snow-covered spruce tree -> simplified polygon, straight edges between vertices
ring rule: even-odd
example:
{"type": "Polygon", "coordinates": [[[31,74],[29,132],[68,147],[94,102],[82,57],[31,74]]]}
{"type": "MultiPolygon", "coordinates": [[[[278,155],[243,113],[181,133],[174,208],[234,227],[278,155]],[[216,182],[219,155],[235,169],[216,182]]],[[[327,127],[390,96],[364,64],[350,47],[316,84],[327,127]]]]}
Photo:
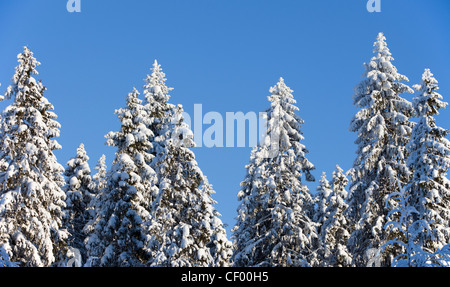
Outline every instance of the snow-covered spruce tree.
{"type": "Polygon", "coordinates": [[[173,116],[176,106],[168,102],[170,98],[169,92],[174,88],[168,88],[165,83],[166,81],[165,74],[156,60],[155,61],[152,68],[152,73],[145,78],[144,92],[143,92],[145,99],[144,105],[149,117],[149,128],[153,134],[150,139],[153,145],[151,153],[155,156],[164,150],[164,141],[169,138],[169,130],[170,122],[173,116]]]}
{"type": "Polygon", "coordinates": [[[388,216],[389,218],[393,218],[393,220],[387,222],[384,228],[389,230],[396,236],[387,241],[382,247],[384,249],[392,246],[401,251],[392,261],[391,266],[396,267],[424,267],[429,266],[431,255],[428,251],[424,250],[418,241],[422,234],[431,234],[425,221],[418,219],[420,215],[416,209],[409,203],[411,196],[399,182],[397,182],[397,186],[399,186],[399,190],[390,194],[386,201],[387,205],[390,210],[388,216]]]}
{"type": "Polygon", "coordinates": [[[169,122],[168,129],[163,141],[159,143],[159,147],[153,162],[158,175],[159,192],[153,204],[151,220],[149,224],[151,239],[147,245],[151,252],[151,259],[148,263],[149,266],[168,267],[205,267],[228,266],[232,251],[232,244],[228,241],[224,227],[219,214],[214,207],[215,202],[211,196],[214,192],[206,177],[199,168],[194,153],[189,149],[194,146],[192,131],[184,121],[182,114],[182,106],[177,106],[169,122]]]}
{"type": "Polygon", "coordinates": [[[91,193],[91,199],[88,206],[86,211],[88,214],[90,220],[87,222],[82,231],[85,235],[85,241],[84,241],[86,252],[86,258],[84,266],[88,267],[97,266],[99,265],[99,258],[90,255],[91,251],[86,248],[87,241],[86,240],[88,236],[87,235],[93,232],[93,228],[99,217],[97,216],[101,211],[103,207],[101,201],[103,198],[103,194],[107,185],[107,175],[106,156],[102,155],[98,161],[94,169],[98,172],[92,176],[92,180],[89,186],[91,193]]]}
{"type": "Polygon", "coordinates": [[[91,171],[88,162],[89,158],[84,148],[84,144],[80,144],[77,150],[76,156],[68,161],[64,174],[66,178],[66,184],[63,189],[66,194],[66,215],[64,221],[64,226],[69,233],[69,237],[67,241],[68,246],[78,249],[84,261],[87,255],[84,241],[86,236],[83,230],[84,227],[91,218],[89,208],[92,197],[91,187],[92,185],[91,171]]]}
{"type": "Polygon", "coordinates": [[[312,218],[317,224],[318,222],[319,226],[323,224],[328,202],[328,198],[332,192],[330,183],[327,179],[326,174],[327,173],[323,172],[320,181],[319,179],[319,184],[316,189],[317,193],[314,196],[315,206],[313,216],[312,218]]]}
{"type": "MultiPolygon", "coordinates": [[[[324,236],[321,235],[322,230],[321,229],[323,224],[326,219],[325,214],[328,204],[328,197],[332,194],[331,186],[328,180],[325,172],[323,172],[320,181],[319,179],[319,184],[316,189],[317,193],[313,195],[314,205],[313,212],[311,218],[317,225],[317,232],[320,239],[324,236]]],[[[319,249],[317,253],[317,259],[319,262],[319,266],[326,266],[325,257],[326,249],[322,242],[319,249]]]]}
{"type": "Polygon", "coordinates": [[[152,239],[149,243],[152,253],[152,259],[147,263],[151,266],[227,266],[231,253],[231,244],[227,239],[219,214],[213,207],[214,202],[210,197],[214,192],[195,161],[195,156],[189,148],[194,146],[191,136],[191,132],[181,117],[182,109],[168,102],[170,98],[169,92],[173,89],[165,85],[166,77],[156,60],[152,69],[152,74],[147,77],[144,92],[146,102],[145,106],[150,118],[150,123],[149,127],[153,133],[152,141],[153,145],[151,152],[156,157],[151,163],[158,175],[159,192],[153,205],[152,220],[150,226],[152,239]],[[166,221],[161,218],[172,218],[166,221]],[[177,136],[182,136],[178,140],[177,136]],[[157,226],[161,226],[160,231],[157,226]]]}
{"type": "Polygon", "coordinates": [[[247,175],[241,184],[242,188],[238,195],[239,203],[237,221],[233,229],[234,249],[233,259],[235,267],[264,266],[306,266],[319,264],[315,261],[318,245],[318,236],[315,224],[308,215],[312,210],[313,201],[308,189],[301,181],[302,174],[306,174],[306,180],[313,181],[313,177],[309,172],[314,169],[313,165],[306,157],[307,150],[304,145],[300,142],[303,138],[301,130],[303,120],[295,113],[298,109],[295,104],[291,89],[287,87],[282,79],[270,89],[271,95],[269,99],[271,106],[267,111],[268,123],[267,135],[264,141],[253,149],[247,169],[247,175]]]}
{"type": "Polygon", "coordinates": [[[149,258],[145,243],[148,239],[144,225],[149,219],[150,213],[151,195],[154,191],[156,179],[156,175],[153,169],[147,164],[153,157],[148,151],[153,147],[149,139],[153,134],[148,128],[148,116],[138,96],[139,92],[135,89],[127,96],[127,107],[115,111],[121,122],[121,128],[119,132],[111,132],[106,135],[108,145],[117,148],[116,156],[108,176],[107,185],[99,195],[97,206],[97,216],[86,226],[85,230],[89,235],[85,242],[90,257],[88,261],[90,266],[103,266],[132,267],[143,266],[149,258]]]}
{"type": "Polygon", "coordinates": [[[348,206],[346,202],[347,194],[346,187],[348,184],[348,180],[342,169],[337,165],[333,175],[331,185],[332,193],[327,198],[326,208],[324,216],[324,221],[320,230],[321,239],[324,250],[324,266],[331,267],[350,267],[352,262],[352,257],[347,248],[348,239],[350,236],[348,229],[348,222],[344,214],[348,206]]]}
{"type": "MultiPolygon", "coordinates": [[[[350,172],[351,178],[351,183],[349,191],[349,206],[347,215],[354,230],[349,240],[349,245],[356,266],[365,266],[369,260],[368,256],[389,240],[389,235],[383,227],[387,220],[386,198],[393,192],[398,191],[396,183],[398,178],[403,185],[409,181],[410,174],[406,165],[406,145],[409,140],[413,124],[409,120],[413,111],[411,103],[401,97],[401,93],[413,93],[412,89],[402,82],[408,80],[406,76],[400,75],[392,63],[393,59],[385,41],[384,35],[380,32],[374,45],[374,56],[369,63],[365,64],[365,71],[363,80],[356,86],[353,98],[354,104],[360,109],[351,122],[350,131],[357,133],[357,157],[350,172]]],[[[383,255],[383,266],[388,266],[396,252],[391,247],[383,255]]]]}
{"type": "Polygon", "coordinates": [[[105,188],[107,184],[106,179],[107,174],[106,157],[105,155],[102,155],[98,161],[94,169],[98,172],[92,176],[92,182],[90,188],[90,189],[95,195],[101,193],[99,192],[105,188]]]}
{"type": "Polygon", "coordinates": [[[62,188],[64,184],[63,172],[64,168],[58,163],[53,151],[62,148],[54,138],[59,136],[60,130],[60,124],[56,121],[57,115],[52,111],[53,107],[44,96],[45,87],[32,76],[39,74],[35,68],[40,64],[34,57],[29,48],[25,47],[23,52],[18,55],[18,66],[5,96],[13,101],[3,112],[0,127],[1,138],[0,155],[2,163],[2,170],[0,174],[0,247],[9,254],[11,261],[16,262],[21,266],[39,267],[44,266],[51,266],[63,261],[66,248],[67,231],[62,228],[65,203],[65,194],[62,188]]]}
{"type": "Polygon", "coordinates": [[[402,248],[402,253],[394,259],[392,265],[402,267],[416,267],[449,266],[450,255],[448,246],[450,234],[449,221],[450,212],[449,208],[450,202],[450,183],[446,175],[450,166],[450,142],[445,138],[449,131],[437,126],[434,116],[439,114],[439,110],[447,106],[438,92],[438,83],[429,69],[426,69],[422,77],[422,84],[413,86],[418,91],[413,101],[415,116],[419,119],[412,131],[411,139],[407,147],[409,154],[407,162],[410,169],[413,173],[412,180],[401,191],[391,195],[394,200],[395,205],[391,205],[391,213],[396,214],[393,220],[387,223],[385,228],[396,232],[396,236],[389,241],[386,246],[396,245],[402,248]]]}
{"type": "Polygon", "coordinates": [[[410,142],[407,147],[409,153],[408,166],[413,173],[412,180],[406,187],[406,192],[410,199],[408,204],[416,209],[417,213],[414,219],[422,221],[428,231],[420,233],[416,239],[423,250],[434,253],[450,242],[450,182],[447,177],[447,173],[450,166],[450,142],[446,137],[450,131],[437,126],[434,116],[439,115],[439,110],[446,107],[448,103],[442,102],[442,96],[436,91],[439,89],[438,82],[428,68],[422,76],[422,84],[413,86],[418,92],[412,101],[418,122],[413,128],[410,142]]]}

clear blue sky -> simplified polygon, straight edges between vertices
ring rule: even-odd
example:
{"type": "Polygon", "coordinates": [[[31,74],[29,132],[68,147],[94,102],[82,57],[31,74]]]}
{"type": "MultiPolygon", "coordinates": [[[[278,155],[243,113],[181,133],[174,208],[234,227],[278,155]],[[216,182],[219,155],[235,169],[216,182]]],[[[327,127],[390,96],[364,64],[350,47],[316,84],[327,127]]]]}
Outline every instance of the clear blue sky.
{"type": "MultiPolygon", "coordinates": [[[[154,60],[158,60],[167,76],[167,85],[173,87],[171,103],[180,104],[192,115],[194,104],[203,104],[203,112],[216,111],[225,116],[226,112],[264,111],[268,106],[268,89],[282,77],[293,90],[300,109],[299,115],[306,121],[303,127],[305,139],[304,143],[310,151],[309,158],[316,166],[315,176],[318,180],[323,170],[330,176],[336,164],[347,170],[351,167],[355,156],[354,134],[348,131],[350,121],[356,111],[352,103],[353,87],[360,81],[363,70],[362,64],[372,58],[372,45],[379,32],[384,32],[399,72],[409,77],[411,85],[419,82],[425,68],[430,68],[440,82],[441,92],[446,100],[450,102],[450,0],[382,0],[382,12],[370,14],[366,9],[367,0],[318,0],[314,1],[292,0],[124,0],[82,0],[82,13],[67,13],[65,0],[0,0],[0,95],[5,92],[17,64],[16,55],[21,52],[24,45],[28,44],[41,64],[39,77],[47,88],[46,96],[54,106],[62,127],[59,142],[64,149],[55,153],[63,166],[74,155],[79,144],[85,143],[92,170],[101,154],[106,154],[109,167],[116,149],[104,145],[104,135],[120,127],[113,110],[124,106],[126,96],[135,85],[142,92],[143,81],[154,60]]],[[[236,196],[249,159],[251,148],[194,148],[200,166],[217,192],[214,198],[223,220],[230,227],[234,225],[238,202],[236,196]]],[[[450,110],[446,109],[438,119],[438,124],[450,129],[450,110]]],[[[308,187],[314,192],[317,183],[311,183],[308,187]]],[[[0,103],[0,109],[4,109],[6,103],[0,103]]]]}

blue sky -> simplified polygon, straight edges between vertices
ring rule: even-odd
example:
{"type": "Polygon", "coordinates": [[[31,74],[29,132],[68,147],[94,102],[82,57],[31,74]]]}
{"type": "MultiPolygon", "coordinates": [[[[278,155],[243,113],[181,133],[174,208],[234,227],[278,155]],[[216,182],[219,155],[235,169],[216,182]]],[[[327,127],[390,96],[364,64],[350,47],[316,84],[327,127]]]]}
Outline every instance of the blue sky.
{"type": "MultiPolygon", "coordinates": [[[[113,160],[115,149],[104,145],[104,134],[119,129],[119,123],[113,111],[124,106],[126,95],[135,87],[142,91],[143,81],[156,58],[167,75],[167,85],[173,87],[171,103],[182,104],[188,113],[193,114],[194,104],[202,104],[204,113],[211,111],[220,112],[225,119],[225,112],[261,112],[268,107],[268,90],[282,77],[293,90],[300,109],[299,114],[305,121],[303,130],[310,161],[316,165],[315,177],[319,179],[323,170],[330,176],[337,163],[345,170],[351,168],[355,155],[355,135],[347,130],[356,110],[352,103],[353,87],[360,81],[363,70],[362,64],[372,58],[372,45],[379,32],[384,32],[399,72],[409,77],[411,85],[418,83],[425,68],[430,68],[439,81],[443,98],[450,102],[450,0],[382,0],[382,13],[369,13],[366,9],[367,0],[318,0],[314,1],[292,0],[121,0],[81,0],[82,13],[67,13],[65,0],[1,0],[0,7],[0,95],[6,90],[17,64],[16,55],[21,52],[24,45],[28,45],[42,64],[38,69],[39,77],[47,88],[46,96],[54,106],[62,127],[59,142],[64,149],[55,153],[63,166],[74,155],[79,144],[84,143],[89,156],[92,170],[100,156],[106,153],[108,166],[113,160]]],[[[216,191],[214,198],[218,203],[217,207],[229,229],[235,222],[239,185],[245,174],[245,167],[249,159],[251,148],[202,148],[194,148],[198,163],[216,191]]],[[[450,129],[450,112],[447,108],[438,118],[438,124],[450,129]]],[[[317,183],[307,184],[313,192],[317,183]]],[[[4,109],[6,102],[0,104],[0,109],[4,109]]]]}

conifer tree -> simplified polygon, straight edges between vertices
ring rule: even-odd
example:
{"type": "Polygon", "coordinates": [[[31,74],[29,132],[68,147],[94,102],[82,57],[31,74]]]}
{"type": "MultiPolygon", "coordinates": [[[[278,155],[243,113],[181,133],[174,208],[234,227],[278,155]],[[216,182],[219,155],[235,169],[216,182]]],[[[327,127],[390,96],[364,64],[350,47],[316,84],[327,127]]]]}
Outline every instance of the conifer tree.
{"type": "Polygon", "coordinates": [[[347,194],[346,187],[348,184],[348,180],[342,169],[337,164],[336,169],[333,173],[333,178],[331,184],[332,193],[327,197],[327,201],[323,224],[320,230],[321,239],[323,244],[325,253],[324,258],[325,266],[332,267],[351,267],[352,257],[347,248],[348,239],[350,235],[348,228],[348,222],[344,214],[348,206],[346,202],[347,194]]]}
{"type": "Polygon", "coordinates": [[[415,116],[419,119],[412,131],[411,139],[407,147],[409,154],[407,165],[413,173],[411,182],[407,184],[398,202],[402,203],[398,209],[393,208],[393,212],[402,210],[411,212],[397,220],[397,225],[392,223],[389,227],[397,231],[396,240],[404,243],[408,250],[404,250],[407,254],[409,266],[423,266],[423,264],[413,252],[420,254],[424,253],[432,254],[439,251],[450,242],[450,182],[447,177],[447,173],[450,166],[450,142],[446,137],[450,132],[436,125],[435,116],[439,114],[439,110],[446,107],[447,103],[442,101],[443,97],[437,92],[439,88],[438,83],[429,69],[426,69],[422,76],[422,84],[413,86],[418,91],[413,101],[415,116]],[[400,225],[403,229],[396,227],[400,225]]]}
{"type": "Polygon", "coordinates": [[[159,192],[154,202],[152,210],[152,218],[150,222],[150,235],[149,248],[152,252],[151,260],[147,263],[151,266],[180,267],[202,267],[227,266],[232,253],[231,244],[226,238],[226,233],[218,213],[213,206],[216,202],[210,197],[214,192],[198,166],[194,154],[190,149],[194,145],[192,132],[184,121],[182,114],[182,107],[178,106],[170,123],[167,136],[161,144],[154,160],[158,177],[159,192]]]}
{"type": "Polygon", "coordinates": [[[93,229],[99,218],[98,214],[100,214],[103,208],[101,199],[104,199],[104,193],[107,186],[107,175],[106,156],[102,155],[98,161],[94,169],[98,172],[92,176],[92,180],[89,186],[91,193],[91,199],[87,208],[87,212],[89,217],[89,220],[83,228],[82,231],[85,236],[84,243],[86,251],[86,258],[84,266],[89,267],[96,266],[100,265],[98,257],[90,255],[95,251],[90,247],[86,247],[89,243],[91,233],[93,233],[93,229]]]}
{"type": "MultiPolygon", "coordinates": [[[[360,109],[351,122],[350,131],[357,133],[357,157],[350,172],[351,182],[349,193],[349,206],[347,215],[354,229],[349,242],[356,266],[365,266],[370,259],[368,255],[374,250],[378,250],[388,240],[390,236],[383,227],[388,220],[387,215],[386,200],[391,193],[398,191],[396,183],[398,178],[403,185],[409,181],[410,174],[406,165],[406,159],[407,155],[405,147],[409,140],[413,124],[409,120],[413,111],[411,103],[401,97],[401,93],[413,93],[412,89],[402,82],[408,81],[407,77],[398,73],[396,68],[392,63],[393,59],[385,41],[384,35],[380,32],[374,45],[374,56],[369,63],[365,63],[365,71],[363,80],[356,86],[353,98],[355,105],[360,109]]],[[[387,250],[383,257],[383,266],[388,266],[395,254],[396,250],[387,250]]]]}
{"type": "Polygon", "coordinates": [[[165,74],[156,60],[153,65],[152,72],[145,80],[144,91],[143,93],[145,98],[144,106],[149,116],[149,128],[153,134],[150,139],[153,146],[150,152],[155,156],[164,150],[164,143],[168,138],[170,133],[169,128],[170,122],[173,116],[176,106],[168,102],[170,98],[169,92],[174,88],[168,88],[165,83],[166,81],[165,74]]]}
{"type": "Polygon", "coordinates": [[[267,111],[268,123],[267,135],[264,141],[253,149],[247,169],[247,175],[241,184],[242,188],[238,195],[239,202],[237,222],[233,229],[234,247],[233,261],[235,266],[240,267],[247,266],[300,266],[317,265],[315,252],[318,247],[318,237],[315,223],[308,216],[312,209],[313,202],[307,186],[302,183],[301,178],[304,173],[307,180],[314,180],[310,172],[314,168],[313,164],[307,160],[306,155],[307,151],[304,145],[300,142],[303,138],[301,130],[302,119],[295,113],[298,109],[295,104],[291,89],[287,87],[282,79],[270,89],[271,95],[269,99],[271,106],[267,111]]]}
{"type": "Polygon", "coordinates": [[[11,261],[16,262],[21,266],[39,267],[44,266],[51,266],[64,260],[64,255],[66,247],[67,232],[62,228],[65,203],[65,194],[61,188],[64,184],[63,172],[64,168],[58,163],[53,151],[62,148],[55,139],[60,133],[60,124],[56,121],[57,115],[51,110],[55,109],[44,96],[45,87],[33,77],[38,74],[36,67],[41,64],[34,58],[29,48],[25,47],[23,52],[17,56],[19,64],[16,68],[14,76],[5,96],[13,101],[3,112],[0,127],[0,133],[2,137],[0,152],[2,167],[0,174],[0,246],[9,256],[11,261]]]}
{"type": "Polygon", "coordinates": [[[313,218],[316,223],[319,223],[319,226],[323,224],[324,220],[325,213],[327,208],[328,201],[328,197],[330,196],[332,192],[330,183],[327,179],[326,174],[327,173],[323,172],[320,181],[319,179],[319,184],[316,189],[317,192],[314,197],[316,207],[314,213],[313,218]]]}
{"type": "Polygon", "coordinates": [[[393,219],[387,222],[384,228],[390,230],[395,236],[386,242],[382,248],[388,248],[393,246],[401,252],[392,260],[391,266],[396,267],[426,267],[432,255],[427,251],[422,248],[418,242],[419,237],[424,236],[420,234],[430,234],[430,230],[428,230],[425,222],[419,219],[419,213],[410,203],[411,197],[405,189],[398,181],[399,190],[390,194],[386,202],[390,210],[388,216],[388,217],[393,219]]]}
{"type": "MultiPolygon", "coordinates": [[[[313,198],[314,202],[314,206],[313,211],[311,217],[317,225],[317,232],[321,241],[323,237],[322,234],[322,227],[326,219],[325,216],[328,204],[328,199],[332,192],[330,183],[327,179],[326,173],[323,171],[320,181],[319,179],[319,184],[316,189],[316,193],[313,198]]],[[[317,259],[319,263],[319,266],[327,266],[325,260],[325,254],[326,250],[324,245],[321,242],[319,249],[317,253],[317,259]]]]}
{"type": "Polygon", "coordinates": [[[117,147],[116,157],[108,176],[107,185],[99,195],[98,204],[98,214],[84,229],[90,234],[86,241],[86,245],[90,258],[90,265],[129,267],[143,266],[149,258],[145,243],[148,239],[145,224],[150,218],[151,193],[155,192],[156,175],[154,171],[147,163],[151,161],[153,156],[147,151],[153,147],[149,139],[153,134],[148,128],[148,116],[138,96],[139,92],[135,89],[127,96],[127,107],[115,111],[121,122],[121,128],[119,132],[111,132],[106,135],[108,145],[117,147]]]}
{"type": "Polygon", "coordinates": [[[67,242],[69,246],[78,249],[84,261],[86,258],[86,251],[84,241],[86,236],[83,231],[84,226],[86,225],[91,218],[89,210],[90,203],[92,199],[92,195],[91,188],[92,184],[91,171],[88,162],[89,158],[84,148],[84,144],[81,144],[77,149],[76,157],[70,159],[67,163],[64,175],[66,176],[66,184],[64,188],[66,195],[66,216],[64,221],[64,225],[70,234],[67,242]]]}
{"type": "Polygon", "coordinates": [[[438,82],[433,76],[430,70],[426,69],[422,77],[422,84],[414,86],[418,93],[415,97],[413,103],[418,122],[413,129],[410,143],[407,147],[410,154],[408,161],[408,166],[413,172],[412,182],[407,186],[408,193],[411,194],[411,203],[417,210],[421,218],[428,224],[427,229],[432,231],[432,236],[421,236],[420,241],[423,248],[435,252],[450,242],[450,182],[447,177],[447,173],[450,166],[450,141],[445,137],[449,134],[449,130],[444,129],[436,125],[436,121],[434,117],[439,114],[439,110],[446,107],[447,103],[442,101],[442,96],[436,91],[439,89],[438,82]]]}
{"type": "Polygon", "coordinates": [[[105,188],[107,183],[106,182],[107,171],[106,160],[106,156],[102,155],[98,161],[95,168],[93,168],[97,171],[95,175],[93,175],[92,179],[92,183],[90,187],[91,191],[95,194],[99,194],[101,190],[105,188]]]}
{"type": "Polygon", "coordinates": [[[155,157],[150,164],[158,174],[158,182],[159,192],[154,195],[150,228],[151,241],[147,244],[152,251],[152,259],[147,263],[151,266],[227,266],[231,254],[231,243],[227,240],[225,230],[217,212],[213,206],[215,203],[211,197],[214,192],[206,177],[202,173],[195,160],[195,154],[189,149],[194,146],[192,139],[192,133],[182,118],[182,108],[169,103],[171,89],[165,85],[166,79],[160,65],[155,59],[151,74],[147,76],[144,88],[145,106],[150,118],[149,127],[153,134],[151,138],[153,147],[150,151],[155,157]],[[166,222],[161,218],[171,218],[166,222]],[[173,207],[178,206],[178,210],[173,207]],[[202,205],[202,209],[197,208],[202,205]],[[198,222],[203,219],[203,223],[198,222]],[[162,226],[159,230],[157,226],[162,226]]]}

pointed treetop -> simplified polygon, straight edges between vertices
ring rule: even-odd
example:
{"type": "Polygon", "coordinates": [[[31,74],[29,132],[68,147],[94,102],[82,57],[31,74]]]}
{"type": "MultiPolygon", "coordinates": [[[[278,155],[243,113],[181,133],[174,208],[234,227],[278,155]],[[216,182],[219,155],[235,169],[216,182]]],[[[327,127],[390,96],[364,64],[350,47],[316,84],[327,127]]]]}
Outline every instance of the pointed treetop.
{"type": "Polygon", "coordinates": [[[127,104],[127,106],[131,109],[137,105],[141,104],[142,102],[142,100],[138,98],[140,94],[138,90],[134,87],[133,88],[132,92],[130,92],[127,96],[126,100],[127,104]]]}
{"type": "Polygon", "coordinates": [[[344,173],[344,171],[337,163],[335,171],[338,173],[344,173]]]}
{"type": "MultiPolygon", "coordinates": [[[[374,42],[374,47],[375,47],[373,52],[383,57],[390,57],[391,55],[391,54],[388,47],[387,48],[386,38],[383,33],[380,32],[377,37],[375,44],[374,42]]],[[[392,58],[389,59],[393,60],[392,58]]]]}
{"type": "Polygon", "coordinates": [[[319,184],[317,188],[318,191],[325,191],[325,190],[330,188],[331,187],[329,182],[327,178],[326,172],[322,172],[321,179],[319,180],[319,184]]]}
{"type": "Polygon", "coordinates": [[[422,76],[422,81],[420,85],[414,85],[413,88],[419,93],[414,97],[413,102],[414,108],[417,116],[431,116],[440,114],[439,113],[438,109],[445,108],[449,103],[441,101],[444,98],[440,94],[435,91],[439,90],[438,81],[434,77],[429,68],[425,70],[422,76]]]}
{"type": "Polygon", "coordinates": [[[94,169],[98,172],[92,177],[95,185],[93,185],[91,189],[95,192],[97,192],[102,189],[106,186],[106,172],[107,168],[106,165],[106,156],[103,154],[98,161],[94,169]]]}
{"type": "Polygon", "coordinates": [[[78,154],[79,153],[86,154],[85,147],[83,143],[81,143],[77,149],[78,154]]]}
{"type": "Polygon", "coordinates": [[[172,116],[171,120],[172,132],[170,138],[171,143],[178,147],[186,147],[188,148],[195,147],[195,143],[193,139],[193,133],[186,122],[184,120],[183,113],[183,109],[182,105],[177,105],[172,116]]]}
{"type": "Polygon", "coordinates": [[[292,97],[291,93],[295,92],[289,88],[285,83],[284,79],[281,76],[277,84],[274,86],[270,88],[270,92],[272,95],[276,94],[283,95],[287,95],[291,97],[292,97]]]}
{"type": "MultiPolygon", "coordinates": [[[[269,90],[271,94],[267,99],[271,102],[271,106],[274,107],[280,104],[286,111],[290,112],[294,112],[300,109],[294,105],[298,102],[294,98],[293,93],[294,91],[288,87],[285,83],[284,79],[281,77],[278,83],[269,90]]],[[[304,122],[301,119],[298,120],[302,123],[304,122]]]]}
{"type": "Polygon", "coordinates": [[[422,76],[422,80],[425,82],[433,84],[437,84],[438,82],[434,77],[434,76],[430,69],[425,69],[425,70],[422,76]]]}
{"type": "Polygon", "coordinates": [[[434,77],[434,76],[430,69],[425,69],[424,73],[422,75],[422,80],[421,85],[415,85],[413,86],[415,90],[421,92],[419,91],[431,93],[432,92],[439,89],[438,82],[434,77]],[[425,88],[423,91],[422,88],[425,88]]]}
{"type": "Polygon", "coordinates": [[[336,168],[334,172],[333,170],[333,177],[331,185],[334,192],[341,191],[339,192],[344,192],[346,196],[347,192],[345,191],[345,187],[348,185],[349,181],[347,178],[346,174],[345,174],[343,169],[338,165],[336,165],[336,168]]]}
{"type": "Polygon", "coordinates": [[[41,64],[33,57],[33,53],[26,45],[23,52],[17,56],[19,64],[15,69],[16,71],[12,79],[12,85],[8,87],[5,97],[9,100],[13,97],[16,97],[16,101],[22,101],[27,94],[32,94],[40,96],[45,89],[41,83],[36,81],[31,75],[37,75],[39,74],[35,68],[41,64]]]}
{"type": "Polygon", "coordinates": [[[85,149],[85,147],[83,143],[81,143],[77,149],[77,157],[86,161],[90,160],[89,159],[89,158],[85,149]]]}
{"type": "Polygon", "coordinates": [[[159,101],[167,102],[170,97],[169,92],[174,89],[166,87],[165,82],[166,81],[165,74],[162,70],[160,63],[159,65],[156,59],[153,66],[151,75],[147,75],[145,80],[144,91],[144,95],[148,102],[152,102],[152,98],[159,101]]]}

